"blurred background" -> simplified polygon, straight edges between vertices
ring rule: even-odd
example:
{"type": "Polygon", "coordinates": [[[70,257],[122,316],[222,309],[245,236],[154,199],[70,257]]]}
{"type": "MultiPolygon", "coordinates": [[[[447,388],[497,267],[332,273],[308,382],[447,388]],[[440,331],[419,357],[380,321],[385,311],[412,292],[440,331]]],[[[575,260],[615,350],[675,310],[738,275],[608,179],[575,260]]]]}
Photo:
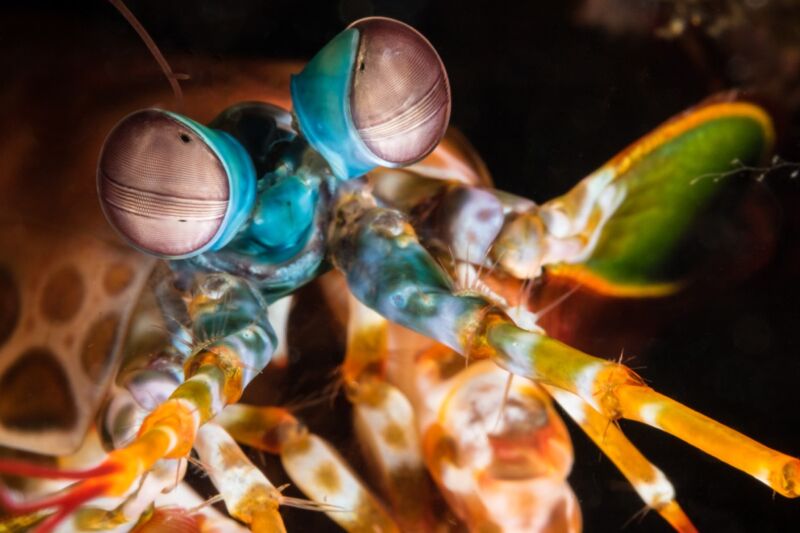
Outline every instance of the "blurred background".
{"type": "MultiPolygon", "coordinates": [[[[743,88],[773,111],[779,128],[778,162],[759,171],[729,177],[737,183],[715,212],[702,220],[676,263],[691,266],[694,285],[681,297],[646,302],[602,301],[585,294],[571,298],[547,317],[550,332],[597,355],[615,358],[621,353],[655,388],[783,452],[800,454],[797,394],[800,377],[800,289],[800,180],[792,177],[800,157],[800,3],[790,0],[707,1],[586,0],[563,2],[482,2],[418,0],[234,1],[128,0],[127,5],[152,35],[176,72],[186,73],[187,106],[195,118],[210,120],[232,97],[263,98],[282,93],[296,64],[275,60],[306,60],[354,19],[371,15],[394,16],[416,27],[435,45],[448,69],[453,95],[452,125],[463,132],[486,162],[498,187],[541,202],[562,193],[621,149],[669,117],[721,90],[743,88]]],[[[5,209],[79,221],[82,227],[107,235],[94,200],[94,160],[105,132],[128,111],[148,105],[175,106],[166,81],[134,31],[108,2],[10,1],[0,7],[0,150],[5,209]]],[[[657,431],[622,422],[624,431],[674,482],[680,502],[701,531],[796,531],[800,522],[800,502],[785,500],[754,480],[657,431]]],[[[586,531],[669,531],[655,513],[640,516],[641,502],[615,469],[572,424],[576,460],[571,482],[581,502],[586,531]]],[[[303,367],[284,391],[271,393],[270,401],[287,402],[325,384],[340,355],[342,334],[316,322],[301,306],[295,312],[308,314],[293,331],[295,363],[303,367]],[[300,345],[309,335],[326,339],[317,346],[300,345]]],[[[358,463],[359,446],[350,439],[346,401],[316,402],[299,414],[316,429],[331,436],[347,457],[358,463]]],[[[322,515],[289,511],[289,531],[336,530],[322,515]]],[[[544,284],[536,293],[544,301],[562,289],[544,284]]],[[[304,292],[313,301],[313,287],[304,292]]]]}

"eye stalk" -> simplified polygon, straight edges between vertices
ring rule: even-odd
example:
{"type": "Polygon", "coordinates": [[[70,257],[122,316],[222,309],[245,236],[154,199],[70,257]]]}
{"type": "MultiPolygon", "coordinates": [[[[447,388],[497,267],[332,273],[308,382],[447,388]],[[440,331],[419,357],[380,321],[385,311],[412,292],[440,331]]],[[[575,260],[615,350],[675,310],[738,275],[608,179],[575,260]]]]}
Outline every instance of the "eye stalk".
{"type": "Polygon", "coordinates": [[[363,174],[377,166],[396,167],[412,164],[432,151],[445,133],[449,120],[451,102],[449,84],[444,66],[432,45],[420,34],[408,25],[392,19],[373,17],[357,21],[327,44],[291,82],[292,98],[300,129],[311,145],[326,158],[336,175],[342,178],[352,178],[363,174]]]}
{"type": "Polygon", "coordinates": [[[216,250],[227,244],[245,221],[254,204],[256,179],[252,161],[242,146],[232,137],[226,133],[208,128],[180,115],[156,109],[134,112],[121,121],[107,137],[100,156],[97,178],[99,198],[105,215],[118,232],[135,247],[147,253],[169,259],[187,258],[211,250],[216,250]]]}

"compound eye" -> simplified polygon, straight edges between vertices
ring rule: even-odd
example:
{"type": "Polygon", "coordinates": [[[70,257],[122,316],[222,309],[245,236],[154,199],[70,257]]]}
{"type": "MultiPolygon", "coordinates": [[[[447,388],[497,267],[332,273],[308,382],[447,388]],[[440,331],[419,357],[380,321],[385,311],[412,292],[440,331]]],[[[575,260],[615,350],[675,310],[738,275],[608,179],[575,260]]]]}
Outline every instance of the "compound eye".
{"type": "Polygon", "coordinates": [[[401,166],[415,162],[431,152],[444,134],[449,120],[451,97],[446,71],[433,46],[416,30],[396,20],[375,17],[357,21],[350,27],[358,30],[360,37],[354,68],[353,84],[350,96],[352,118],[359,135],[365,144],[377,157],[394,166],[401,166]]]}
{"type": "Polygon", "coordinates": [[[130,115],[121,121],[107,137],[100,158],[98,169],[98,191],[102,207],[109,221],[130,243],[146,252],[163,257],[186,257],[205,249],[219,233],[229,205],[230,183],[226,168],[217,153],[191,121],[178,120],[177,116],[160,110],[145,110],[130,115]]]}

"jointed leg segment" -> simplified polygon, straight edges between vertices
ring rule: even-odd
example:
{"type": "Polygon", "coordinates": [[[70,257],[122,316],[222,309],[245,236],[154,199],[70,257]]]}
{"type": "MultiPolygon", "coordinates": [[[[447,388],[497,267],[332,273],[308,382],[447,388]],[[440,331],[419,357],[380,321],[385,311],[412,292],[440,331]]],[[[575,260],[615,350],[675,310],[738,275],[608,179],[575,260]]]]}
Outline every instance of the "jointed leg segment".
{"type": "MultiPolygon", "coordinates": [[[[267,363],[275,345],[275,336],[268,322],[265,302],[245,281],[225,275],[209,275],[199,279],[192,296],[189,312],[193,329],[193,337],[202,343],[187,360],[184,367],[185,379],[166,400],[146,417],[133,441],[124,447],[114,450],[99,467],[83,473],[38,472],[39,477],[56,477],[81,480],[61,494],[28,504],[0,501],[3,506],[17,512],[28,512],[39,509],[53,508],[57,511],[40,526],[39,531],[47,531],[85,502],[99,496],[125,496],[140,478],[161,460],[182,458],[190,453],[200,426],[215,416],[228,404],[238,400],[244,387],[267,363]]],[[[14,463],[0,464],[0,472],[36,468],[14,463]]]]}
{"type": "Polygon", "coordinates": [[[348,531],[377,531],[392,532],[401,530],[382,506],[329,444],[319,437],[309,432],[297,419],[284,409],[276,407],[259,407],[237,404],[226,409],[215,421],[224,427],[236,441],[260,450],[280,455],[284,468],[294,482],[311,500],[320,504],[318,508],[327,512],[331,519],[348,531]]]}
{"type": "Polygon", "coordinates": [[[673,486],[662,472],[648,461],[613,422],[596,411],[588,404],[573,394],[552,386],[544,386],[550,394],[603,452],[620,470],[646,504],[657,512],[677,531],[684,533],[696,532],[696,529],[675,499],[675,492],[673,486]]]}
{"type": "Polygon", "coordinates": [[[793,497],[800,495],[800,460],[770,449],[652,390],[631,370],[623,365],[585,354],[543,334],[521,329],[498,307],[481,295],[456,293],[449,278],[417,240],[413,229],[400,212],[375,207],[369,197],[352,195],[343,197],[339,204],[340,215],[331,235],[335,251],[334,262],[347,276],[351,291],[363,302],[391,320],[439,341],[467,356],[489,358],[513,373],[574,393],[608,420],[626,418],[639,421],[668,432],[731,465],[757,478],[784,496],[793,497]]]}
{"type": "Polygon", "coordinates": [[[521,330],[512,324],[498,322],[488,327],[486,332],[487,344],[495,361],[515,373],[521,373],[575,394],[611,421],[622,418],[638,421],[667,432],[732,466],[747,473],[766,484],[781,495],[792,498],[800,495],[800,460],[773,450],[728,427],[705,416],[651,389],[631,370],[620,364],[592,357],[548,337],[521,330]]]}
{"type": "Polygon", "coordinates": [[[403,530],[431,531],[436,529],[434,516],[431,510],[432,490],[425,468],[414,410],[406,396],[396,387],[385,380],[385,373],[388,355],[389,322],[351,296],[349,297],[348,342],[342,375],[348,398],[353,406],[355,431],[364,450],[379,476],[381,486],[393,513],[403,530]]]}

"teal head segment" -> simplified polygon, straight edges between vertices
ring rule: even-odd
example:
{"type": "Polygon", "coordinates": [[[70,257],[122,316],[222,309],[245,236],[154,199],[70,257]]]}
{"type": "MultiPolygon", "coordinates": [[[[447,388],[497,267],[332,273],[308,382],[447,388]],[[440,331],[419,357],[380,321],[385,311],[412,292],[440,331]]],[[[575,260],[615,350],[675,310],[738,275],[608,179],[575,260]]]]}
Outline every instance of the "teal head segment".
{"type": "Polygon", "coordinates": [[[97,182],[99,198],[106,217],[119,233],[135,247],[149,254],[168,259],[186,258],[224,247],[248,219],[254,205],[256,189],[255,170],[251,159],[243,147],[227,133],[209,128],[183,116],[157,109],[148,109],[128,115],[114,128],[105,141],[98,165],[97,182]]]}
{"type": "Polygon", "coordinates": [[[449,120],[451,99],[447,75],[441,60],[432,45],[414,29],[396,20],[373,17],[355,22],[326,45],[291,82],[292,102],[301,133],[327,161],[336,175],[343,179],[360,176],[377,166],[396,167],[412,164],[431,152],[444,134],[449,120]]]}

